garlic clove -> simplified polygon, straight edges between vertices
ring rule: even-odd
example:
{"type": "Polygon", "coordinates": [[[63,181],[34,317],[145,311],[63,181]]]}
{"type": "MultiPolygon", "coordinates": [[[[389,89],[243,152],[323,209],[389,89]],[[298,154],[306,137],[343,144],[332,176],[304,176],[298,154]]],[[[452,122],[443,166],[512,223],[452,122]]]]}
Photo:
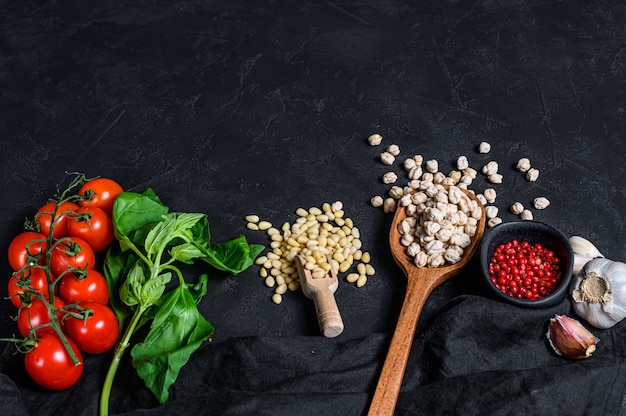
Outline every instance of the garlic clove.
{"type": "Polygon", "coordinates": [[[592,258],[600,257],[604,257],[600,251],[588,240],[582,237],[578,236],[573,236],[569,238],[569,239],[573,252],[576,254],[588,256],[592,258]]]}
{"type": "Polygon", "coordinates": [[[589,358],[596,349],[596,345],[599,340],[578,321],[565,315],[555,315],[555,317],[550,319],[548,331],[546,335],[552,347],[557,354],[570,359],[580,359],[589,358]]]}
{"type": "Polygon", "coordinates": [[[593,257],[583,254],[578,254],[574,253],[574,259],[572,273],[573,275],[577,275],[589,261],[593,260],[593,257]]]}

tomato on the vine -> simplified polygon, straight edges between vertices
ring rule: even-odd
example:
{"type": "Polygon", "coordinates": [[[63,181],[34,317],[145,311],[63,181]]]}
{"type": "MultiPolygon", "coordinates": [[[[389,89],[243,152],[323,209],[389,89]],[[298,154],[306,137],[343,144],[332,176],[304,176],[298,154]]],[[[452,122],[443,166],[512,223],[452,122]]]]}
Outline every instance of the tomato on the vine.
{"type": "Polygon", "coordinates": [[[88,269],[86,275],[82,278],[77,277],[72,274],[67,274],[62,277],[59,282],[59,295],[68,305],[77,301],[90,301],[107,304],[109,299],[109,294],[106,280],[102,274],[96,270],[92,269],[88,269]]]}
{"type": "Polygon", "coordinates": [[[36,345],[33,349],[25,354],[24,361],[26,370],[29,375],[36,383],[45,388],[52,390],[58,391],[67,389],[73,386],[81,377],[83,370],[83,358],[81,353],[74,342],[70,339],[66,338],[69,345],[80,363],[75,365],[70,355],[64,346],[57,333],[52,331],[47,331],[40,334],[36,345]]]}
{"type": "Polygon", "coordinates": [[[50,267],[53,274],[58,277],[65,273],[66,274],[74,272],[82,273],[89,269],[95,267],[95,253],[89,244],[85,241],[77,237],[70,236],[64,238],[52,250],[50,262],[50,267]]]}
{"type": "Polygon", "coordinates": [[[102,209],[95,207],[86,206],[76,209],[77,216],[73,216],[68,219],[67,226],[67,231],[70,236],[78,237],[84,240],[93,248],[94,252],[99,252],[104,250],[110,245],[114,238],[113,224],[110,216],[102,209]]]}
{"type": "MultiPolygon", "coordinates": [[[[39,326],[50,322],[50,314],[46,304],[41,299],[36,299],[28,306],[20,308],[17,317],[17,324],[19,332],[22,336],[26,337],[31,330],[39,326]]],[[[56,296],[54,299],[54,307],[56,311],[66,306],[65,302],[56,296]]],[[[57,318],[62,324],[65,313],[64,311],[57,311],[57,318]]]]}
{"type": "Polygon", "coordinates": [[[69,336],[76,344],[82,352],[90,354],[97,354],[105,352],[112,348],[116,343],[119,335],[119,324],[115,313],[106,305],[95,302],[77,302],[81,307],[86,309],[90,309],[93,313],[85,319],[81,319],[69,314],[65,322],[66,330],[69,336]]]}
{"type": "Polygon", "coordinates": [[[46,236],[40,233],[33,231],[25,231],[14,237],[8,248],[8,257],[9,263],[14,271],[19,271],[19,270],[32,262],[41,264],[45,259],[44,255],[47,249],[46,236]]]}
{"type": "MultiPolygon", "coordinates": [[[[54,221],[54,226],[53,237],[58,238],[65,237],[68,233],[68,229],[67,224],[69,216],[69,211],[74,211],[79,208],[78,204],[68,201],[66,201],[59,204],[54,221]]],[[[52,214],[56,207],[57,201],[50,201],[45,204],[37,211],[36,220],[39,224],[41,234],[48,236],[52,225],[52,214]]]]}
{"type": "MultiPolygon", "coordinates": [[[[45,271],[39,267],[29,267],[13,273],[8,283],[8,295],[13,305],[19,308],[20,307],[24,306],[21,296],[26,290],[33,290],[48,298],[49,290],[47,277],[45,271]]],[[[32,294],[30,299],[36,298],[36,294],[32,294]]]]}
{"type": "Polygon", "coordinates": [[[123,190],[120,184],[113,180],[108,178],[97,178],[86,182],[86,183],[81,186],[77,194],[83,197],[86,193],[91,195],[91,199],[79,200],[78,203],[81,206],[89,206],[101,208],[110,215],[112,214],[113,205],[116,198],[123,190]]]}

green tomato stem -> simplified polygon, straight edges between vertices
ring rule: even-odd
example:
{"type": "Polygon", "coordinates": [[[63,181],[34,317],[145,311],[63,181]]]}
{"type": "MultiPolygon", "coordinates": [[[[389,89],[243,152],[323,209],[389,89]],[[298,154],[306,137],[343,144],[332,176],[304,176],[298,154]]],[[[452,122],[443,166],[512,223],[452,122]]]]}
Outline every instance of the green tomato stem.
{"type": "Polygon", "coordinates": [[[147,308],[140,305],[135,311],[131,320],[124,333],[120,341],[115,348],[114,355],[108,370],[106,376],[101,393],[100,401],[99,414],[101,416],[108,416],[109,412],[108,407],[112,385],[120,363],[125,351],[130,344],[130,340],[141,317],[147,308]]]}

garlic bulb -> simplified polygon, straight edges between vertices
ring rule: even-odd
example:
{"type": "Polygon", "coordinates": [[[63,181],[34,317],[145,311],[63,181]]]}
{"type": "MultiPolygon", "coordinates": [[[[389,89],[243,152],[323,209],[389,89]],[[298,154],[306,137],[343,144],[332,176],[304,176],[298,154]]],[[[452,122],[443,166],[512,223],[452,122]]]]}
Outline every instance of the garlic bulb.
{"type": "Polygon", "coordinates": [[[599,340],[578,321],[565,315],[555,315],[555,317],[550,319],[548,330],[546,334],[550,344],[556,353],[567,358],[574,359],[580,359],[589,358],[596,349],[596,345],[599,340]]]}
{"type": "Polygon", "coordinates": [[[595,327],[605,329],[613,326],[626,317],[626,264],[603,258],[596,258],[586,263],[580,272],[573,277],[570,289],[574,309],[577,314],[585,319],[595,327]]]}

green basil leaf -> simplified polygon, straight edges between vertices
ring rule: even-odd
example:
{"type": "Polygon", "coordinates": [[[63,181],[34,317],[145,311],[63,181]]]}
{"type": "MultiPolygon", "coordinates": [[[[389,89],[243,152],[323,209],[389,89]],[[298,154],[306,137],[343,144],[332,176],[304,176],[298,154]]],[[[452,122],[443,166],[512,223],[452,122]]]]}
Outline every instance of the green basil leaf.
{"type": "MultiPolygon", "coordinates": [[[[198,277],[197,283],[192,284],[186,283],[188,290],[197,305],[207,293],[208,276],[207,274],[203,274],[198,277]]],[[[160,307],[165,303],[166,303],[171,296],[175,295],[175,290],[167,292],[157,301],[145,311],[140,322],[140,326],[151,320],[155,317],[160,307]]]]}
{"type": "Polygon", "coordinates": [[[160,403],[165,403],[169,396],[169,388],[175,381],[181,369],[188,361],[192,353],[213,334],[214,329],[198,310],[194,296],[185,283],[171,291],[166,302],[159,309],[155,316],[144,342],[135,345],[131,352],[132,362],[138,374],[160,403]]]}
{"type": "Polygon", "coordinates": [[[248,244],[246,240],[245,236],[241,235],[237,238],[207,247],[205,246],[199,248],[203,250],[204,255],[201,259],[218,269],[228,271],[233,274],[237,274],[245,270],[253,264],[254,260],[264,248],[264,246],[255,244],[248,244]]]}
{"type": "Polygon", "coordinates": [[[148,280],[143,286],[141,290],[140,301],[142,306],[146,307],[154,304],[159,301],[163,294],[166,288],[166,285],[170,282],[171,278],[171,273],[167,272],[159,275],[148,280]]]}
{"type": "Polygon", "coordinates": [[[145,239],[145,250],[149,257],[155,254],[163,252],[163,251],[172,238],[176,225],[175,217],[170,215],[162,217],[162,220],[153,227],[147,235],[145,239]]]}
{"type": "Polygon", "coordinates": [[[112,244],[108,250],[104,261],[103,270],[109,293],[109,304],[116,315],[121,328],[125,320],[133,311],[124,303],[119,295],[122,286],[131,268],[137,261],[137,257],[131,253],[123,253],[119,244],[112,244]]]}
{"type": "Polygon", "coordinates": [[[188,241],[193,240],[194,236],[190,229],[199,221],[207,217],[203,214],[187,213],[172,213],[162,218],[161,222],[154,227],[148,234],[145,240],[146,252],[150,255],[162,252],[167,246],[176,241],[188,241]]]}
{"type": "Polygon", "coordinates": [[[198,277],[198,281],[194,284],[187,284],[187,288],[191,294],[197,305],[201,299],[205,296],[207,292],[208,276],[207,274],[203,274],[198,277]]]}
{"type": "Polygon", "coordinates": [[[199,258],[203,256],[204,252],[197,247],[191,243],[186,243],[173,247],[170,251],[170,256],[175,259],[184,263],[189,264],[193,263],[193,259],[199,258]]]}
{"type": "Polygon", "coordinates": [[[122,192],[116,199],[112,215],[113,219],[115,235],[118,240],[125,236],[137,245],[142,245],[144,236],[147,234],[146,228],[150,229],[153,224],[161,222],[162,216],[167,214],[169,209],[161,203],[153,192],[144,192],[144,194],[140,194],[132,192],[122,192]]]}
{"type": "Polygon", "coordinates": [[[128,273],[128,277],[122,285],[119,292],[121,301],[130,307],[142,303],[142,296],[143,286],[146,281],[146,277],[144,271],[139,262],[136,262],[128,273]]]}

